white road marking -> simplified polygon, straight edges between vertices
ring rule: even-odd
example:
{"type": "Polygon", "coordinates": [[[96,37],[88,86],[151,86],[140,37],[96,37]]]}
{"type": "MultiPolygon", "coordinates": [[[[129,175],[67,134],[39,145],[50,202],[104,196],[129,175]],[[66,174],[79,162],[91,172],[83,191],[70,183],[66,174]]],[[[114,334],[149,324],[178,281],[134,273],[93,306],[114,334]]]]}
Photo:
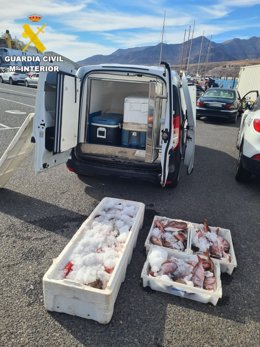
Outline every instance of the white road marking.
{"type": "Polygon", "coordinates": [[[1,126],[5,128],[7,128],[9,127],[3,124],[1,122],[0,125],[1,126]]]}
{"type": "Polygon", "coordinates": [[[11,100],[3,98],[0,97],[1,100],[4,100],[10,102],[19,104],[34,108],[36,107],[33,105],[34,106],[23,103],[11,100]]]}
{"type": "Polygon", "coordinates": [[[26,112],[25,111],[13,110],[6,110],[5,113],[15,114],[22,115],[26,114],[26,112]]]}
{"type": "MultiPolygon", "coordinates": [[[[3,128],[0,128],[0,131],[5,130],[11,130],[16,129],[20,129],[20,127],[7,127],[3,128]]],[[[0,124],[0,126],[1,126],[1,125],[0,124]]]]}
{"type": "Polygon", "coordinates": [[[36,94],[34,94],[22,93],[16,90],[7,89],[3,88],[0,88],[0,90],[2,90],[6,92],[13,92],[17,95],[23,95],[36,97],[36,94]]]}

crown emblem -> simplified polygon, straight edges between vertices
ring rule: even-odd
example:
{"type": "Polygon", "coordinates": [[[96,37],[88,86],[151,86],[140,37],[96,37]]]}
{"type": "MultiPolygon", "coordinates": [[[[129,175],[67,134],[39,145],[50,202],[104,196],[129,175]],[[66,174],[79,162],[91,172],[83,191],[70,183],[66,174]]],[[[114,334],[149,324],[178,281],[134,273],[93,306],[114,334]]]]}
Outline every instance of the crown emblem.
{"type": "Polygon", "coordinates": [[[42,16],[36,15],[32,15],[28,17],[31,22],[39,22],[41,20],[42,16]]]}

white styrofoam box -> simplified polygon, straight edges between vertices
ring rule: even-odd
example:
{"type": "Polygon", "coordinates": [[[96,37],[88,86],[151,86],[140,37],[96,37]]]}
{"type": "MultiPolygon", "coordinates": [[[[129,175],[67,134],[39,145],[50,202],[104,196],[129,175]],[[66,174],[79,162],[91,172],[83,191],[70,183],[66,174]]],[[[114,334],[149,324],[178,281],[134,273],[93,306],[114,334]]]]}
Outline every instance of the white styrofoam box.
{"type": "Polygon", "coordinates": [[[148,98],[140,97],[130,97],[130,96],[125,98],[124,103],[124,114],[123,119],[124,123],[130,123],[147,124],[148,122],[148,98]]]}
{"type": "MultiPolygon", "coordinates": [[[[157,220],[166,220],[170,222],[172,221],[183,222],[187,223],[187,233],[185,233],[187,236],[187,245],[185,251],[188,252],[189,252],[189,231],[191,227],[191,223],[180,219],[174,219],[166,217],[155,215],[149,232],[147,237],[145,243],[146,252],[148,252],[150,248],[150,247],[154,245],[150,240],[152,235],[152,232],[154,228],[154,222],[157,220]]],[[[166,247],[161,246],[164,248],[166,247]]]]}
{"type": "MultiPolygon", "coordinates": [[[[230,261],[227,260],[223,258],[219,259],[215,259],[220,263],[220,266],[221,272],[225,273],[232,274],[233,271],[236,266],[237,268],[237,262],[235,254],[230,230],[219,227],[219,235],[221,236],[229,242],[230,246],[229,255],[230,253],[230,261]]],[[[193,226],[190,230],[189,244],[189,248],[192,252],[192,248],[193,242],[192,244],[193,237],[196,233],[196,230],[204,228],[202,224],[192,223],[192,227],[193,226]]],[[[212,232],[216,232],[217,227],[208,226],[212,232]]],[[[196,254],[197,253],[193,251],[193,253],[195,253],[196,254]]]]}
{"type": "MultiPolygon", "coordinates": [[[[149,274],[150,265],[147,257],[147,259],[142,270],[141,277],[143,281],[143,287],[149,286],[151,289],[186,298],[197,301],[203,303],[211,303],[215,306],[220,298],[222,297],[222,287],[220,277],[220,267],[219,262],[212,258],[214,265],[214,273],[216,280],[215,290],[208,290],[180,283],[170,280],[158,278],[150,275],[149,274]]],[[[188,260],[194,258],[194,255],[165,248],[168,254],[168,257],[173,256],[179,259],[188,260]]],[[[157,246],[151,246],[148,255],[149,255],[152,250],[161,247],[157,246]]]]}
{"type": "Polygon", "coordinates": [[[115,303],[121,284],[125,279],[127,267],[131,260],[133,249],[136,244],[138,234],[143,224],[145,204],[139,202],[105,197],[99,204],[81,226],[61,253],[57,258],[53,260],[53,263],[43,278],[43,284],[44,304],[47,310],[52,311],[61,312],[86,318],[95,320],[103,324],[108,324],[112,317],[115,303]],[[61,279],[60,274],[68,262],[71,255],[76,246],[87,232],[86,228],[107,204],[110,200],[111,201],[137,207],[137,213],[124,245],[123,250],[112,273],[109,281],[105,289],[97,289],[65,278],[61,279]]]}

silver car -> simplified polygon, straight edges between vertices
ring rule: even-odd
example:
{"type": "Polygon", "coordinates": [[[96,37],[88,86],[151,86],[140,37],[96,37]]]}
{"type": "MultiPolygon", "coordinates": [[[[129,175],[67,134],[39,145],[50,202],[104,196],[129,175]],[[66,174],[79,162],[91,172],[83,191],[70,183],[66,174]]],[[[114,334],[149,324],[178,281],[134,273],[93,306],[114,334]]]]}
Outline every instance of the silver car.
{"type": "Polygon", "coordinates": [[[39,77],[39,73],[35,73],[33,74],[27,75],[27,77],[25,79],[25,86],[28,87],[33,86],[37,86],[38,84],[39,77]]]}

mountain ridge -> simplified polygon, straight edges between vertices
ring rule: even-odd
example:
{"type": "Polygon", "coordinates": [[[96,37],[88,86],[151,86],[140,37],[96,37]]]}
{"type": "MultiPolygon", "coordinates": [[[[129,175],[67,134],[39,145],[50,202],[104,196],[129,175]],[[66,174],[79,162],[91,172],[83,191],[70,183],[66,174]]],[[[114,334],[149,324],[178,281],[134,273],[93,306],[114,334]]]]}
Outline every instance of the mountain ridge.
{"type": "MultiPolygon", "coordinates": [[[[188,54],[191,44],[191,52],[189,62],[189,64],[197,64],[200,57],[200,63],[220,62],[253,59],[260,59],[260,37],[254,36],[248,39],[244,39],[236,38],[219,43],[209,40],[205,37],[200,36],[198,37],[180,44],[168,44],[164,43],[162,49],[162,60],[167,60],[170,64],[175,65],[187,66],[188,60],[188,54]],[[201,55],[199,53],[202,46],[201,55]]],[[[79,65],[91,65],[107,63],[130,64],[158,65],[160,55],[161,45],[160,43],[153,46],[135,47],[123,49],[118,49],[110,55],[102,55],[100,54],[89,57],[78,62],[79,65]]]]}

